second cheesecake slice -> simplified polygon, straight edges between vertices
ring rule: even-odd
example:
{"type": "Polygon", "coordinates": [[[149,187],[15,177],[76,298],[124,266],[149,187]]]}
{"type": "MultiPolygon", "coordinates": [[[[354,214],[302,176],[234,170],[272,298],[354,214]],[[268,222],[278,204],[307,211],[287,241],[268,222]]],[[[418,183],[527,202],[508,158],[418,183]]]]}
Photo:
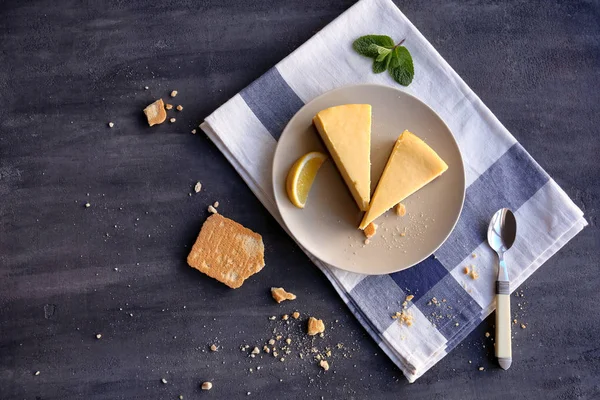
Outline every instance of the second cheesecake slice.
{"type": "Polygon", "coordinates": [[[348,104],[332,107],[321,111],[314,117],[313,122],[333,159],[360,210],[365,211],[369,208],[370,198],[370,177],[371,115],[371,105],[365,104],[348,104]]]}
{"type": "Polygon", "coordinates": [[[365,229],[367,225],[389,209],[426,185],[447,170],[448,166],[431,147],[415,135],[406,130],[398,138],[375,190],[371,204],[358,229],[365,229]]]}

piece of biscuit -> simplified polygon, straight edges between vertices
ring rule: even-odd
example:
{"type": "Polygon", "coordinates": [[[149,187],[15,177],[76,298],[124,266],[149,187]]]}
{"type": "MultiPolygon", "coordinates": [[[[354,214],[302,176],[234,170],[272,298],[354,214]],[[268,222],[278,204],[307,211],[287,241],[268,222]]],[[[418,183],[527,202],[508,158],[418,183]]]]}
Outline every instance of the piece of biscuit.
{"type": "Polygon", "coordinates": [[[213,214],[204,222],[199,235],[186,260],[190,266],[219,281],[234,289],[240,287],[247,278],[261,270],[264,266],[264,247],[261,235],[255,233],[238,223],[219,214],[213,214]]]}
{"type": "Polygon", "coordinates": [[[272,287],[271,292],[272,296],[277,303],[281,303],[282,301],[289,300],[294,300],[296,299],[296,295],[290,292],[285,291],[285,289],[281,288],[272,287]]]}

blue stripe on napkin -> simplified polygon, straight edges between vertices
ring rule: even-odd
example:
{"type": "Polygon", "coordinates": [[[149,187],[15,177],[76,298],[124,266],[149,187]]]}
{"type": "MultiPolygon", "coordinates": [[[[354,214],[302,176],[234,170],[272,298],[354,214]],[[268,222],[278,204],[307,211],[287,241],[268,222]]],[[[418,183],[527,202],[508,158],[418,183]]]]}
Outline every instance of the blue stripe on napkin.
{"type": "Polygon", "coordinates": [[[395,321],[390,317],[401,308],[401,304],[404,300],[407,294],[387,275],[374,275],[366,277],[354,287],[350,294],[358,306],[369,316],[370,321],[380,333],[384,331],[395,321]]]}
{"type": "Polygon", "coordinates": [[[482,309],[457,280],[452,275],[448,274],[426,293],[428,294],[417,301],[413,300],[415,305],[434,325],[443,336],[448,339],[452,337],[470,321],[480,315],[482,309]]]}
{"type": "Polygon", "coordinates": [[[251,84],[240,92],[241,96],[251,110],[260,121],[276,140],[278,140],[285,126],[294,115],[304,104],[294,91],[290,87],[280,74],[276,67],[273,67],[251,84]]]}
{"type": "Polygon", "coordinates": [[[476,180],[469,187],[466,192],[465,201],[461,216],[452,234],[444,244],[435,253],[443,265],[450,271],[454,268],[486,239],[488,223],[495,211],[506,206],[515,211],[530,198],[548,181],[549,177],[525,151],[521,145],[516,143],[476,180]]]}
{"type": "Polygon", "coordinates": [[[431,256],[415,266],[396,273],[390,274],[390,276],[398,286],[414,296],[413,303],[426,293],[448,274],[447,269],[433,256],[431,256]]]}

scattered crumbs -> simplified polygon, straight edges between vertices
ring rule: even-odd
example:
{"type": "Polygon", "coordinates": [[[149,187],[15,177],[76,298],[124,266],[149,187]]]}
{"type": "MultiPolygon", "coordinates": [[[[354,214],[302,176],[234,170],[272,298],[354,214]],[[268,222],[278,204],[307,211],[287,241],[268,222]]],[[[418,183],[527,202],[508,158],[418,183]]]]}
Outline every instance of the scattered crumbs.
{"type": "Polygon", "coordinates": [[[472,361],[470,360],[467,362],[470,364],[472,364],[472,361]]]}
{"type": "Polygon", "coordinates": [[[473,265],[471,265],[471,270],[469,274],[470,277],[474,280],[478,279],[479,277],[479,275],[477,271],[475,271],[475,269],[473,265]]]}
{"type": "Polygon", "coordinates": [[[321,360],[319,364],[322,369],[326,371],[329,370],[329,365],[328,361],[324,360],[321,360]]]}
{"type": "Polygon", "coordinates": [[[197,133],[196,129],[194,129],[190,132],[193,134],[196,134],[197,133]]]}
{"type": "Polygon", "coordinates": [[[144,87],[145,90],[149,90],[149,87],[147,86],[144,87]]]}
{"type": "Polygon", "coordinates": [[[401,216],[405,216],[406,214],[406,208],[404,204],[400,203],[398,203],[394,208],[396,215],[401,216]]]}
{"type": "Polygon", "coordinates": [[[526,329],[526,325],[522,323],[520,326],[521,326],[521,329],[526,329]]]}
{"type": "Polygon", "coordinates": [[[513,324],[516,324],[517,323],[517,319],[513,319],[513,324]]]}
{"type": "Polygon", "coordinates": [[[251,350],[251,354],[254,354],[255,355],[260,353],[260,349],[258,347],[254,347],[252,351],[251,350]]]}
{"type": "Polygon", "coordinates": [[[291,338],[286,338],[286,340],[285,340],[288,345],[291,344],[291,338]]]}
{"type": "Polygon", "coordinates": [[[477,369],[480,371],[484,371],[484,366],[483,368],[482,366],[477,369]]]}
{"type": "Polygon", "coordinates": [[[85,207],[88,208],[92,205],[88,202],[86,204],[85,202],[85,207]]]}
{"type": "Polygon", "coordinates": [[[271,294],[274,300],[278,303],[280,303],[286,300],[294,300],[298,297],[296,295],[290,292],[287,292],[284,288],[280,287],[272,287],[271,290],[271,294]]]}
{"type": "Polygon", "coordinates": [[[268,354],[269,352],[270,354],[270,348],[266,345],[263,346],[263,351],[268,354]]]}
{"type": "Polygon", "coordinates": [[[287,321],[289,319],[289,315],[288,314],[284,314],[282,317],[282,321],[283,320],[287,321]]]}
{"type": "Polygon", "coordinates": [[[181,111],[183,110],[183,106],[179,105],[177,105],[176,108],[177,111],[181,111]]]}
{"type": "Polygon", "coordinates": [[[200,192],[202,188],[202,184],[199,182],[197,182],[194,187],[194,189],[195,193],[199,193],[200,192]]]}
{"type": "Polygon", "coordinates": [[[370,241],[368,238],[364,240],[364,244],[367,245],[371,242],[370,241]]]}
{"type": "Polygon", "coordinates": [[[489,332],[485,332],[485,337],[488,338],[490,337],[490,333],[489,332]]]}
{"type": "Polygon", "coordinates": [[[464,274],[467,275],[470,273],[470,268],[467,266],[466,265],[463,269],[464,274]]]}
{"type": "Polygon", "coordinates": [[[405,301],[409,302],[410,301],[414,298],[414,295],[410,295],[406,296],[406,297],[405,301]]]}
{"type": "Polygon", "coordinates": [[[219,212],[211,205],[208,206],[208,211],[213,214],[217,214],[219,212]]]}
{"type": "Polygon", "coordinates": [[[210,350],[214,352],[218,351],[218,346],[214,345],[216,344],[211,344],[210,349],[210,350]]]}
{"type": "Polygon", "coordinates": [[[459,322],[456,322],[455,325],[456,326],[458,327],[459,326],[459,322]]]}
{"type": "Polygon", "coordinates": [[[164,103],[162,99],[159,99],[154,102],[146,107],[143,111],[147,118],[149,126],[160,124],[164,122],[166,118],[166,113],[164,110],[164,103]]]}
{"type": "Polygon", "coordinates": [[[167,383],[167,380],[164,378],[162,378],[161,381],[164,385],[165,384],[167,383]]]}
{"type": "Polygon", "coordinates": [[[114,123],[113,122],[109,122],[108,125],[110,128],[114,127],[114,123]]]}
{"type": "Polygon", "coordinates": [[[40,371],[39,370],[34,373],[35,376],[39,376],[40,375],[40,371]]]}
{"type": "Polygon", "coordinates": [[[172,123],[176,122],[176,118],[171,118],[169,119],[170,123],[172,123]]]}
{"type": "Polygon", "coordinates": [[[201,386],[201,389],[204,390],[211,390],[213,385],[212,384],[211,382],[203,382],[201,386]]]}
{"type": "Polygon", "coordinates": [[[178,93],[178,92],[177,90],[173,90],[170,94],[171,97],[176,97],[178,93]]]}
{"type": "Polygon", "coordinates": [[[101,339],[102,337],[103,336],[99,333],[97,334],[96,335],[96,339],[101,339]]]}
{"type": "Polygon", "coordinates": [[[325,328],[325,326],[322,320],[321,319],[317,319],[313,317],[310,317],[308,321],[308,326],[307,333],[309,336],[313,336],[324,332],[325,328]]]}
{"type": "Polygon", "coordinates": [[[275,339],[270,339],[268,342],[269,345],[274,345],[275,343],[275,339]]]}
{"type": "Polygon", "coordinates": [[[473,253],[472,255],[471,253],[471,257],[474,259],[477,258],[477,254],[473,253]]]}
{"type": "Polygon", "coordinates": [[[280,359],[280,362],[284,362],[285,360],[284,356],[283,358],[282,356],[280,359]]]}
{"type": "Polygon", "coordinates": [[[298,319],[300,317],[300,313],[296,311],[294,312],[293,312],[292,316],[294,319],[298,319]]]}
{"type": "Polygon", "coordinates": [[[375,235],[377,230],[378,225],[373,222],[372,222],[367,225],[363,232],[366,238],[369,239],[375,235]]]}
{"type": "Polygon", "coordinates": [[[180,395],[178,396],[179,400],[183,400],[184,398],[184,396],[182,395],[180,395]]]}
{"type": "Polygon", "coordinates": [[[412,326],[414,320],[414,316],[406,311],[402,310],[401,312],[397,312],[391,316],[392,319],[396,319],[400,322],[398,323],[403,323],[407,326],[412,326]]]}
{"type": "Polygon", "coordinates": [[[271,316],[270,315],[269,320],[274,320],[277,318],[275,316],[271,316]]]}
{"type": "Polygon", "coordinates": [[[169,103],[165,104],[165,108],[168,110],[170,110],[174,107],[173,106],[172,104],[167,104],[169,103]]]}
{"type": "Polygon", "coordinates": [[[219,201],[215,201],[213,205],[214,208],[218,208],[219,204],[219,201]]]}

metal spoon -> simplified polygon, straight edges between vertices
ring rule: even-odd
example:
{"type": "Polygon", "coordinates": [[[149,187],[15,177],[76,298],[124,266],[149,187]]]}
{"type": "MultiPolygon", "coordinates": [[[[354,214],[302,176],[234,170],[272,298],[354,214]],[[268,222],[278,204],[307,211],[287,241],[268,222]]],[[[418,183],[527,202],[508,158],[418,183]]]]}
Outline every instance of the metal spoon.
{"type": "Polygon", "coordinates": [[[499,260],[498,276],[496,283],[496,323],[495,354],[498,360],[499,365],[505,370],[509,368],[512,362],[511,337],[511,325],[510,294],[508,270],[507,266],[504,260],[504,253],[510,249],[515,240],[517,227],[515,217],[511,210],[504,208],[497,211],[491,219],[487,234],[488,242],[491,248],[498,254],[499,260]]]}

